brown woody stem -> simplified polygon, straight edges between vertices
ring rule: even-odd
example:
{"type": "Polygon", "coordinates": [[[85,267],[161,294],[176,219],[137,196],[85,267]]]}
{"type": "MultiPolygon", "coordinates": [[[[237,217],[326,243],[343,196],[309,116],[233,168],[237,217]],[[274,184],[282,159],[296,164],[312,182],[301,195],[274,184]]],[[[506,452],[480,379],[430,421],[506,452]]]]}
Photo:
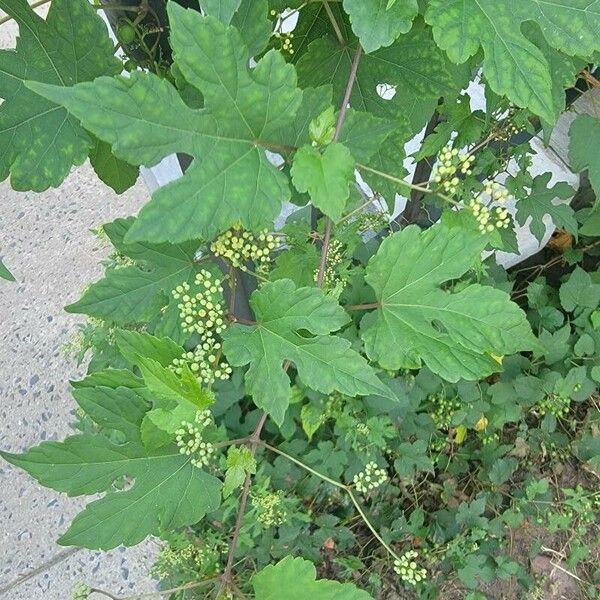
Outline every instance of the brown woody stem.
{"type": "MultiPolygon", "coordinates": [[[[341,131],[347,112],[349,102],[356,77],[362,51],[360,43],[355,52],[349,77],[337,120],[333,141],[335,143],[339,138],[341,131]]],[[[325,226],[324,237],[321,253],[319,267],[316,284],[318,288],[322,287],[326,267],[327,259],[333,224],[331,219],[327,218],[325,226]]]]}

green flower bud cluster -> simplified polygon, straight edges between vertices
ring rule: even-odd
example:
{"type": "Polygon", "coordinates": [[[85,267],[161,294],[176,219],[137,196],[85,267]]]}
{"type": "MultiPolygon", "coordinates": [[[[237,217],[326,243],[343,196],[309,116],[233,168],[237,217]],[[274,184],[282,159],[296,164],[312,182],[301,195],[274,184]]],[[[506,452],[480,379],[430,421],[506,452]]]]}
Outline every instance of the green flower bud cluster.
{"type": "Polygon", "coordinates": [[[233,267],[245,270],[248,262],[255,263],[257,272],[266,273],[273,259],[272,255],[279,247],[278,238],[265,229],[258,234],[243,230],[241,226],[237,225],[218,237],[211,245],[211,251],[217,256],[221,257],[230,262],[233,267]]]}
{"type": "MultiPolygon", "coordinates": [[[[323,288],[330,290],[338,288],[340,294],[345,284],[344,282],[338,275],[337,269],[344,259],[343,247],[343,243],[338,240],[331,240],[329,247],[323,280],[323,288]]],[[[316,269],[314,273],[313,278],[316,284],[318,279],[319,269],[316,269]]]]}
{"type": "Polygon", "coordinates": [[[553,460],[567,460],[572,454],[572,450],[568,447],[558,447],[554,442],[551,442],[548,448],[548,452],[553,460]]]}
{"type": "Polygon", "coordinates": [[[228,380],[232,373],[232,368],[225,362],[219,360],[222,345],[213,338],[209,337],[192,351],[184,352],[180,358],[174,359],[170,367],[176,374],[180,375],[183,371],[183,366],[187,365],[196,376],[200,383],[209,387],[213,384],[215,380],[228,380]]]}
{"type": "Polygon", "coordinates": [[[366,465],[364,470],[354,476],[353,483],[359,493],[365,494],[379,487],[388,480],[388,476],[386,470],[378,466],[375,462],[371,461],[366,465]]]}
{"type": "Polygon", "coordinates": [[[459,156],[459,150],[448,145],[438,155],[438,165],[435,170],[433,180],[437,184],[441,185],[444,192],[450,195],[456,194],[460,181],[457,175],[459,171],[464,175],[472,175],[472,165],[476,158],[472,155],[459,156]]]}
{"type": "Polygon", "coordinates": [[[562,418],[568,414],[571,401],[569,397],[564,397],[557,394],[549,394],[538,403],[536,407],[540,415],[545,416],[546,414],[550,414],[557,418],[562,418]]]}
{"type": "Polygon", "coordinates": [[[199,575],[210,576],[217,574],[220,570],[222,554],[227,551],[227,546],[222,544],[198,543],[193,543],[185,539],[185,541],[167,545],[161,549],[151,572],[152,575],[162,580],[169,579],[175,574],[194,579],[199,575]]]}
{"type": "Polygon", "coordinates": [[[195,424],[188,421],[182,421],[179,429],[175,432],[177,445],[181,454],[192,457],[191,464],[199,468],[208,465],[215,451],[214,445],[203,440],[202,432],[207,426],[211,425],[213,421],[210,411],[207,410],[196,413],[195,424]]]}
{"type": "Polygon", "coordinates": [[[223,289],[219,279],[213,279],[212,273],[203,269],[196,275],[194,284],[198,290],[191,291],[191,286],[185,281],[171,292],[174,298],[181,301],[178,305],[182,328],[187,333],[198,333],[205,338],[213,338],[215,334],[219,334],[224,331],[227,325],[224,319],[224,309],[222,303],[222,295],[223,289]]]}
{"type": "Polygon", "coordinates": [[[284,495],[283,491],[270,492],[266,490],[251,492],[251,501],[253,506],[256,510],[256,519],[266,528],[282,525],[287,520],[287,512],[284,506],[284,495]]]}
{"type": "Polygon", "coordinates": [[[437,462],[441,459],[441,454],[445,451],[448,446],[448,441],[447,437],[436,436],[431,438],[428,445],[429,453],[437,455],[432,457],[432,461],[437,462]]]}
{"type": "Polygon", "coordinates": [[[508,191],[496,182],[487,182],[485,186],[485,193],[489,196],[491,200],[496,202],[501,205],[505,204],[510,197],[508,191]]]}
{"type": "Polygon", "coordinates": [[[469,206],[479,225],[479,230],[483,233],[489,233],[497,229],[507,229],[510,224],[510,217],[508,211],[501,207],[496,207],[493,211],[490,207],[483,204],[480,198],[475,198],[470,201],[469,206]]]}
{"type": "Polygon", "coordinates": [[[91,587],[84,583],[77,583],[74,587],[72,591],[72,600],[87,600],[92,592],[91,587]]]}
{"type": "Polygon", "coordinates": [[[487,433],[483,432],[480,436],[481,441],[484,446],[499,442],[500,438],[499,434],[497,433],[487,433]]]}
{"type": "Polygon", "coordinates": [[[414,550],[410,550],[394,561],[394,570],[400,577],[402,581],[411,585],[415,586],[420,582],[426,579],[427,573],[426,569],[418,565],[415,559],[418,557],[418,553],[414,550]]]}
{"type": "Polygon", "coordinates": [[[454,414],[463,406],[459,398],[448,398],[443,394],[432,394],[426,399],[433,404],[434,409],[431,416],[436,426],[439,430],[446,430],[450,427],[454,414]]]}
{"type": "Polygon", "coordinates": [[[519,133],[522,130],[514,124],[510,119],[506,119],[500,123],[500,126],[495,133],[494,136],[498,141],[508,141],[515,135],[519,133]]]}
{"type": "Polygon", "coordinates": [[[357,218],[357,227],[359,233],[364,233],[368,231],[374,231],[378,232],[390,225],[388,212],[378,210],[370,212],[362,212],[357,218]]]}

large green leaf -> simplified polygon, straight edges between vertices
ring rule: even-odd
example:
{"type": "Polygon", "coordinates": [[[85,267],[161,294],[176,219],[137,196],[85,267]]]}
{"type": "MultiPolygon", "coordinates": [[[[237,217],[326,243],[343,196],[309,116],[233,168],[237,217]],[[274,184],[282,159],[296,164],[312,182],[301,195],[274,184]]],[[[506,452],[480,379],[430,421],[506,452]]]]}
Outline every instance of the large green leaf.
{"type": "Polygon", "coordinates": [[[534,178],[531,191],[518,200],[516,217],[519,224],[525,225],[530,217],[529,227],[534,236],[541,242],[546,232],[546,225],[543,219],[547,214],[551,217],[556,227],[564,229],[576,235],[578,226],[572,209],[569,204],[564,202],[554,203],[555,199],[567,200],[575,194],[573,188],[565,182],[560,182],[549,188],[548,184],[552,176],[549,172],[534,178]]]}
{"type": "Polygon", "coordinates": [[[490,86],[496,93],[507,96],[517,105],[528,108],[550,123],[556,121],[556,113],[553,107],[552,77],[548,61],[541,50],[524,35],[520,26],[526,21],[533,21],[538,24],[549,45],[553,48],[574,56],[589,56],[600,47],[600,3],[596,0],[507,0],[500,2],[496,0],[430,0],[426,15],[427,22],[431,24],[436,42],[445,50],[452,61],[462,63],[475,54],[481,46],[484,52],[483,71],[490,86]]]}
{"type": "Polygon", "coordinates": [[[587,168],[589,173],[590,182],[596,194],[597,198],[600,198],[600,155],[598,151],[600,147],[600,119],[587,115],[579,115],[573,122],[569,132],[570,138],[569,155],[571,166],[577,173],[587,168]]]}
{"type": "Polygon", "coordinates": [[[224,333],[224,351],[230,363],[235,366],[251,365],[246,374],[246,385],[256,405],[267,411],[278,424],[282,423],[288,406],[291,392],[289,377],[284,369],[284,363],[287,359],[294,364],[302,383],[325,394],[337,390],[349,396],[366,395],[372,394],[393,397],[389,389],[382,384],[364,358],[351,348],[351,343],[341,337],[328,335],[348,323],[349,317],[334,299],[315,288],[297,288],[291,280],[283,279],[265,285],[253,294],[250,303],[258,323],[251,326],[235,324],[224,333]]]}
{"type": "Polygon", "coordinates": [[[190,242],[183,244],[148,244],[141,242],[127,243],[122,240],[135,221],[131,218],[118,220],[103,227],[117,250],[134,261],[134,265],[107,269],[105,277],[87,288],[80,300],[66,307],[67,312],[79,313],[102,319],[117,324],[146,323],[155,317],[168,302],[172,302],[171,291],[185,280],[191,283],[201,266],[195,262],[194,258],[198,243],[190,242]]]}
{"type": "Polygon", "coordinates": [[[87,0],[53,0],[46,21],[29,8],[26,0],[0,0],[0,8],[15,19],[19,26],[19,36],[15,50],[0,50],[0,98],[5,99],[0,108],[0,181],[10,176],[13,189],[41,191],[61,184],[72,166],[84,163],[93,142],[76,120],[63,108],[27,89],[24,85],[25,79],[61,86],[71,86],[79,82],[92,80],[101,75],[119,73],[120,63],[113,55],[113,47],[105,25],[87,0]]]}
{"type": "Polygon", "coordinates": [[[271,224],[290,194],[286,177],[266,159],[265,149],[279,142],[278,132],[292,124],[303,95],[296,85],[296,72],[277,51],[269,51],[251,71],[248,66],[248,53],[238,31],[209,16],[205,17],[172,2],[168,5],[171,28],[170,40],[177,66],[187,81],[203,93],[205,109],[194,110],[185,105],[175,90],[168,82],[148,73],[134,73],[128,78],[100,78],[68,89],[33,83],[31,87],[51,100],[62,104],[98,137],[112,144],[115,155],[133,164],[153,165],[166,155],[177,151],[187,153],[195,159],[182,178],[158,190],[143,209],[128,235],[128,239],[176,243],[200,237],[211,238],[239,221],[247,229],[257,229],[271,224]]]}
{"type": "Polygon", "coordinates": [[[68,530],[59,540],[60,544],[107,550],[122,545],[130,546],[138,543],[149,535],[158,535],[163,529],[174,529],[194,524],[206,514],[219,506],[221,484],[219,480],[191,464],[189,457],[180,454],[174,444],[160,451],[147,451],[139,441],[139,428],[149,404],[141,391],[124,388],[81,388],[76,391],[76,398],[89,416],[101,426],[125,433],[129,441],[123,444],[116,444],[103,435],[84,434],[68,438],[63,442],[46,442],[20,455],[1,453],[6,460],[28,472],[43,485],[72,496],[89,495],[107,491],[104,497],[91,503],[76,517],[68,530]],[[121,484],[125,477],[134,479],[134,484],[124,491],[115,490],[112,484],[121,484]]]}
{"type": "Polygon", "coordinates": [[[282,595],[282,590],[285,589],[285,597],[289,600],[304,600],[308,598],[312,600],[372,600],[372,596],[366,592],[357,588],[354,584],[323,579],[318,580],[315,566],[309,561],[298,557],[287,556],[275,565],[269,565],[255,575],[252,579],[256,600],[279,600],[282,595]]]}
{"type": "Polygon", "coordinates": [[[424,362],[433,372],[450,381],[462,379],[476,380],[501,369],[497,357],[531,348],[533,337],[523,312],[505,292],[489,287],[473,284],[455,293],[440,289],[442,285],[465,274],[479,257],[487,239],[475,230],[439,224],[423,232],[416,226],[411,226],[387,238],[367,266],[366,282],[374,289],[380,307],[362,319],[361,330],[368,356],[386,369],[419,368],[424,362]]]}
{"type": "Polygon", "coordinates": [[[383,46],[388,46],[393,43],[396,38],[410,30],[412,22],[418,11],[417,0],[405,0],[394,5],[387,11],[388,0],[344,0],[343,5],[350,17],[353,30],[360,40],[362,46],[367,53],[373,52],[383,46]]]}

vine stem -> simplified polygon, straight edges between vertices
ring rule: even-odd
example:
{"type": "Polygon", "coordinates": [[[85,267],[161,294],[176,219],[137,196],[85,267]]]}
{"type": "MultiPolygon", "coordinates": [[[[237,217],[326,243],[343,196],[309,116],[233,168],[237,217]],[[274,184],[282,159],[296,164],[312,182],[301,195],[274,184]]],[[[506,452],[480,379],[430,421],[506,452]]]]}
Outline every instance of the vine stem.
{"type": "MultiPolygon", "coordinates": [[[[251,474],[247,473],[243,484],[239,507],[230,545],[225,569],[220,579],[220,586],[216,597],[220,597],[227,587],[231,584],[235,555],[249,495],[251,480],[251,474]]],[[[260,435],[267,418],[267,413],[263,412],[252,434],[248,439],[248,443],[253,457],[256,452],[257,447],[261,444],[260,435]]]]}
{"type": "Polygon", "coordinates": [[[423,186],[405,181],[405,180],[398,178],[386,173],[359,163],[357,163],[356,168],[369,172],[394,182],[407,188],[412,190],[416,190],[428,194],[435,195],[449,203],[456,206],[461,206],[461,204],[453,199],[446,195],[423,186]]]}
{"type": "Polygon", "coordinates": [[[336,19],[327,0],[325,0],[323,3],[324,8],[331,23],[337,38],[341,46],[345,47],[346,43],[336,19]]]}
{"type": "Polygon", "coordinates": [[[350,311],[367,310],[371,309],[380,308],[381,304],[377,302],[373,302],[375,303],[370,303],[344,306],[345,310],[350,311]]]}
{"type": "MultiPolygon", "coordinates": [[[[38,0],[29,5],[30,9],[35,9],[44,5],[52,1],[50,0],[38,0]]],[[[7,22],[8,22],[14,19],[11,15],[8,15],[0,19],[0,25],[2,25],[7,22]]]]}
{"type": "Polygon", "coordinates": [[[361,205],[343,217],[338,221],[338,225],[347,221],[370,205],[380,200],[380,197],[378,193],[375,193],[373,196],[361,205]]]}
{"type": "MultiPolygon", "coordinates": [[[[354,56],[348,80],[337,121],[333,140],[334,144],[339,138],[346,115],[360,60],[362,52],[362,47],[358,43],[354,56]]],[[[326,221],[324,235],[316,284],[318,288],[322,288],[331,237],[333,223],[329,216],[326,221]]],[[[325,5],[327,8],[327,1],[325,5]]]]}
{"type": "Polygon", "coordinates": [[[279,449],[263,441],[259,441],[258,445],[285,458],[303,469],[347,493],[360,516],[374,536],[385,549],[394,559],[399,560],[399,556],[383,539],[371,522],[352,491],[351,487],[329,477],[317,471],[299,460],[279,449]]]}
{"type": "Polygon", "coordinates": [[[91,588],[91,592],[104,595],[112,600],[136,600],[144,598],[149,598],[159,596],[165,596],[181,591],[192,589],[215,582],[218,578],[212,578],[197,582],[193,582],[173,588],[161,591],[152,592],[137,594],[131,596],[121,597],[101,589],[95,588],[91,588]]]}

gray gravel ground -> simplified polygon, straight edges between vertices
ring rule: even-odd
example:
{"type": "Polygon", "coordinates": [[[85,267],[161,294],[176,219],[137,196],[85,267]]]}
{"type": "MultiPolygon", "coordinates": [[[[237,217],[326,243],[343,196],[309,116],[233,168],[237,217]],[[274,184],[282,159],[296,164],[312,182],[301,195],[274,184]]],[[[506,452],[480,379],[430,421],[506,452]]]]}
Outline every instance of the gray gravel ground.
{"type": "MultiPolygon", "coordinates": [[[[88,230],[100,224],[136,212],[148,195],[142,181],[120,198],[98,180],[87,164],[72,174],[59,190],[51,190],[41,194],[13,192],[6,181],[0,185],[0,255],[17,279],[17,283],[0,282],[0,449],[19,452],[44,440],[61,439],[70,433],[74,404],[69,392],[68,380],[78,378],[83,372],[70,357],[65,356],[63,348],[81,318],[64,312],[63,306],[77,299],[82,288],[102,275],[101,261],[108,251],[88,230]]],[[[0,461],[0,600],[69,600],[73,583],[84,580],[95,586],[121,594],[153,590],[153,584],[147,575],[157,545],[152,540],[132,549],[118,549],[109,553],[79,551],[73,554],[54,542],[85,503],[41,487],[24,473],[0,461]]]]}

